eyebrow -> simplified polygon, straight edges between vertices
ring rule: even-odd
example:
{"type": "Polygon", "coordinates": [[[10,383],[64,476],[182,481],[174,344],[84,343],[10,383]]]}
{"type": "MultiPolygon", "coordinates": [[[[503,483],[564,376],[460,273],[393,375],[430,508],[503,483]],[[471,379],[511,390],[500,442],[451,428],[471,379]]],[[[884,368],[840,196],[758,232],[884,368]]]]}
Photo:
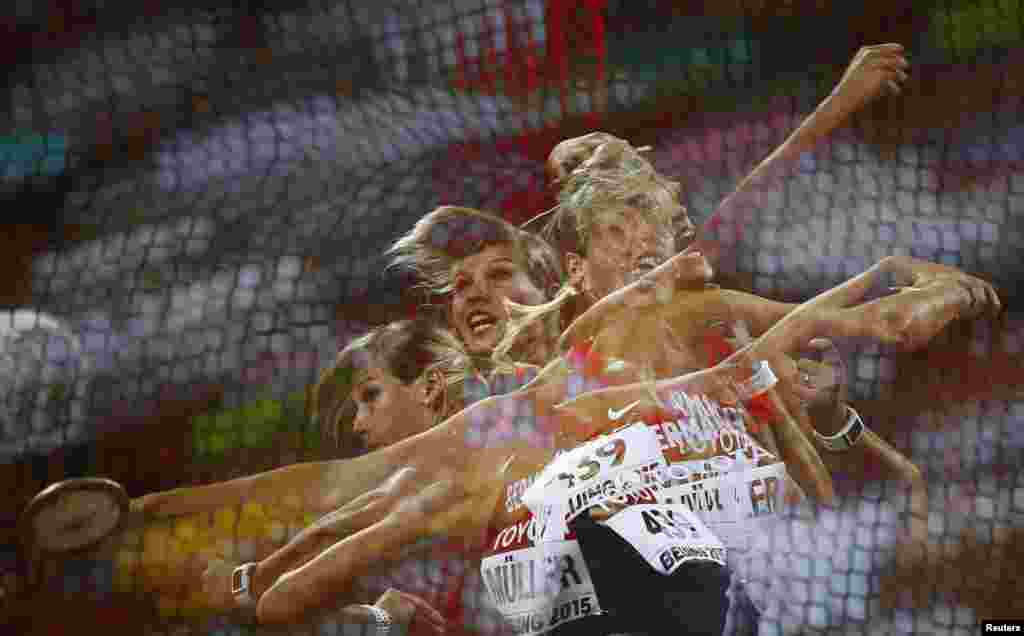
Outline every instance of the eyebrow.
{"type": "MultiPolygon", "coordinates": [[[[517,261],[510,257],[505,256],[501,256],[494,259],[485,263],[486,265],[490,265],[501,262],[506,262],[513,265],[518,265],[517,261]]],[[[455,268],[453,272],[453,279],[458,277],[467,275],[465,271],[459,268],[455,268]]]]}
{"type": "Polygon", "coordinates": [[[377,379],[368,372],[364,371],[358,374],[354,379],[352,386],[351,392],[354,393],[366,384],[377,379]]]}
{"type": "Polygon", "coordinates": [[[509,257],[502,256],[491,261],[487,263],[489,265],[501,262],[506,262],[510,264],[516,265],[517,263],[515,260],[509,257]]]}

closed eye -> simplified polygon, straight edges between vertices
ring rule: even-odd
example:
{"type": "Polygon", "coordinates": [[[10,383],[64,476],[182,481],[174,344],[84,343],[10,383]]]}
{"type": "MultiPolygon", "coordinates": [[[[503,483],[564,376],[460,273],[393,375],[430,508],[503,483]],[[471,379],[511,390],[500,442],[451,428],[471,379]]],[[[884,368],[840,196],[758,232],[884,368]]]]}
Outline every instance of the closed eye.
{"type": "Polygon", "coordinates": [[[495,267],[489,271],[489,277],[494,280],[500,280],[507,279],[513,276],[514,270],[510,267],[495,267]]]}
{"type": "Polygon", "coordinates": [[[376,401],[380,394],[380,389],[376,387],[371,386],[364,389],[361,394],[361,401],[367,404],[371,404],[376,401]]]}

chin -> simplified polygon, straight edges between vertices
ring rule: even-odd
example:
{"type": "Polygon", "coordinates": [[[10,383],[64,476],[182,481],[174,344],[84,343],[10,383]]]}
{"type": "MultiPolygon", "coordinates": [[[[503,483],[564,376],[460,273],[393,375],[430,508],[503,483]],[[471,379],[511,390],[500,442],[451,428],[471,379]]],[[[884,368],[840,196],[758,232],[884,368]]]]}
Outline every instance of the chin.
{"type": "Polygon", "coordinates": [[[477,353],[487,348],[493,339],[489,336],[481,336],[471,335],[466,340],[467,348],[471,350],[472,352],[477,353]]]}
{"type": "Polygon", "coordinates": [[[488,356],[492,354],[494,349],[499,343],[501,339],[501,331],[495,330],[490,333],[480,336],[471,336],[465,340],[467,349],[470,354],[480,356],[488,356]]]}

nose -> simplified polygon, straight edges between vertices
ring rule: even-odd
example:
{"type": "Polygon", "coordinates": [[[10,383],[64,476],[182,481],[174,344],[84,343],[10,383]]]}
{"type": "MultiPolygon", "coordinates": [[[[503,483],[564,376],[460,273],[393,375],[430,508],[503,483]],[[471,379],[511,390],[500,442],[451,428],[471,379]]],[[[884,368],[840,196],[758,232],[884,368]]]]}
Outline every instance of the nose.
{"type": "Polygon", "coordinates": [[[653,252],[658,243],[658,234],[656,228],[651,224],[645,222],[641,222],[635,226],[632,234],[631,249],[633,255],[635,256],[653,252]]]}
{"type": "Polygon", "coordinates": [[[353,419],[352,428],[353,433],[365,438],[368,433],[368,423],[370,418],[368,416],[365,405],[360,404],[355,418],[353,419]]]}
{"type": "Polygon", "coordinates": [[[475,300],[486,300],[489,296],[489,289],[485,280],[481,277],[477,277],[468,283],[464,289],[463,294],[466,301],[475,300]]]}

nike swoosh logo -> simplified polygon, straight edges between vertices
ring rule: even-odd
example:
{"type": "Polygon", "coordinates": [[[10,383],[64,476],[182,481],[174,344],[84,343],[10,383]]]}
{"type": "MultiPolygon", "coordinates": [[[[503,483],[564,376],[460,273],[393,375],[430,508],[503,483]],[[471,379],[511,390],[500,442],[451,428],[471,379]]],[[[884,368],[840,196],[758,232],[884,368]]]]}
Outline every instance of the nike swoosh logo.
{"type": "Polygon", "coordinates": [[[641,400],[638,400],[630,404],[617,411],[611,408],[608,409],[608,418],[614,421],[620,419],[630,410],[639,404],[640,404],[641,400]]]}

